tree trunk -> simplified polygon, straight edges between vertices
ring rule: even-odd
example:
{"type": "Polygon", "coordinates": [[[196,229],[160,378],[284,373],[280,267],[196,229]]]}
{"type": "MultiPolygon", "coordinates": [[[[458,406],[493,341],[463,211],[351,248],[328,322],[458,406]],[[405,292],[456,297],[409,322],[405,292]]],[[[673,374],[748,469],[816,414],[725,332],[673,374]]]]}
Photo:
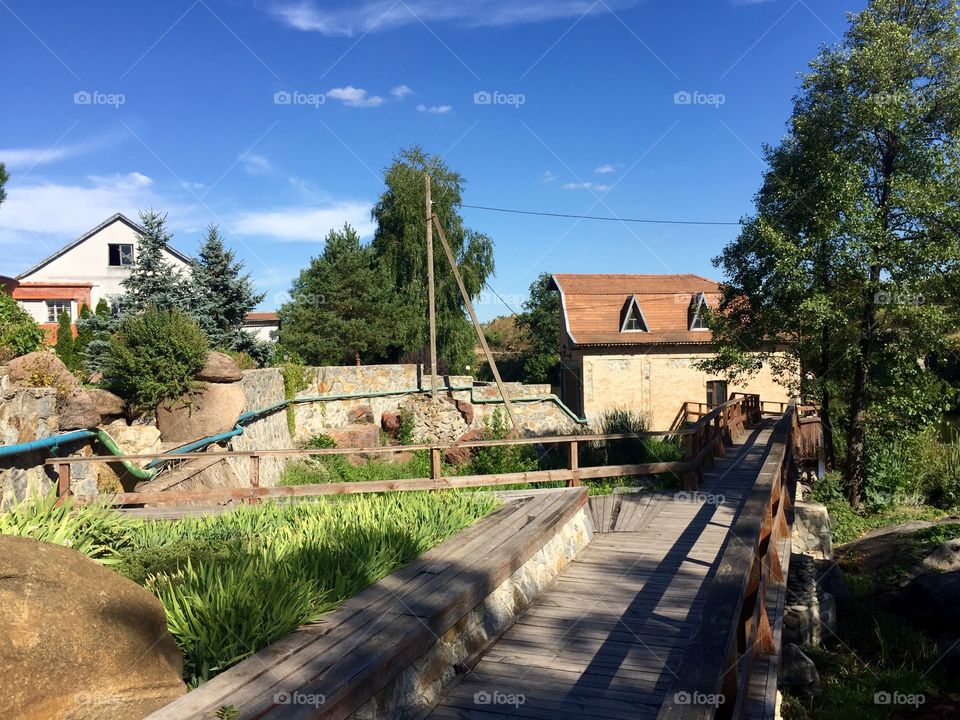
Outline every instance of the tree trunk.
{"type": "Polygon", "coordinates": [[[360,355],[358,351],[355,351],[355,363],[357,367],[361,367],[361,360],[360,355]]]}
{"type": "Polygon", "coordinates": [[[823,440],[824,463],[827,470],[833,470],[836,460],[831,412],[830,408],[831,396],[828,385],[828,376],[832,370],[831,363],[831,345],[829,327],[824,323],[821,338],[821,352],[819,374],[821,385],[821,425],[823,440]]]}

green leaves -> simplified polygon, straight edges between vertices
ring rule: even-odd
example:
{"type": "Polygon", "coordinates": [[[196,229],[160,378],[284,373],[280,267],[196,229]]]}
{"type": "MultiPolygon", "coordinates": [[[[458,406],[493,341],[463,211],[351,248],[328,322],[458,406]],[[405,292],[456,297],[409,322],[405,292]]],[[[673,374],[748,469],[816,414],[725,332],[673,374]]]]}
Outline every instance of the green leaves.
{"type": "Polygon", "coordinates": [[[13,298],[4,292],[0,292],[0,362],[34,351],[42,347],[44,335],[42,330],[28,313],[21,308],[13,298]]]}

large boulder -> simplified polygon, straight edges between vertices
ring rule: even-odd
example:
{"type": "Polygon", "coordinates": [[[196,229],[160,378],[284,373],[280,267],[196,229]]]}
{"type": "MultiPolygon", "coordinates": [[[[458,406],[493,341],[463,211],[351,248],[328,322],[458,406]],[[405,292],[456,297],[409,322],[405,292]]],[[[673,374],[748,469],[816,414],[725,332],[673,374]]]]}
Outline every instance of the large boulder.
{"type": "MultiPolygon", "coordinates": [[[[469,462],[473,455],[475,448],[459,446],[444,449],[443,456],[444,460],[448,463],[455,466],[464,466],[469,462]]],[[[458,443],[475,441],[484,439],[484,433],[482,429],[466,431],[457,441],[458,443]]]]}
{"type": "Polygon", "coordinates": [[[400,429],[401,423],[401,417],[399,412],[387,411],[382,413],[381,420],[381,426],[386,433],[390,434],[395,434],[400,429]]]}
{"type": "Polygon", "coordinates": [[[68,392],[62,403],[59,413],[59,426],[61,430],[70,430],[94,428],[100,424],[101,417],[93,398],[83,388],[76,387],[68,392]]]}
{"type": "Polygon", "coordinates": [[[929,555],[923,561],[923,568],[927,570],[941,572],[950,572],[960,570],[960,538],[956,538],[939,546],[929,555]]]}
{"type": "Polygon", "coordinates": [[[101,417],[101,422],[109,422],[125,416],[125,404],[123,399],[113,393],[103,389],[98,388],[86,389],[87,394],[91,399],[101,417]]]}
{"type": "Polygon", "coordinates": [[[47,351],[36,351],[13,359],[8,363],[9,381],[13,384],[20,387],[50,387],[55,388],[60,396],[64,396],[80,385],[77,379],[54,353],[47,351]]]}
{"type": "Polygon", "coordinates": [[[807,696],[818,693],[820,687],[820,681],[818,672],[815,665],[811,659],[803,653],[797,645],[792,643],[788,643],[783,646],[781,657],[780,681],[781,685],[801,694],[807,696]]]}
{"type": "Polygon", "coordinates": [[[208,436],[225,432],[235,427],[236,421],[245,408],[246,402],[245,394],[240,384],[232,383],[202,383],[196,392],[187,394],[172,401],[161,403],[157,410],[157,423],[163,442],[186,443],[208,436]]]}
{"type": "Polygon", "coordinates": [[[195,377],[199,380],[216,383],[231,383],[241,381],[244,375],[238,364],[229,356],[220,352],[213,351],[208,353],[205,364],[195,377]]]}
{"type": "Polygon", "coordinates": [[[949,572],[924,572],[909,582],[897,596],[894,602],[894,609],[904,615],[915,625],[924,630],[932,636],[945,636],[956,637],[960,636],[960,615],[956,612],[960,604],[960,570],[949,572]]]}
{"type": "Polygon", "coordinates": [[[70,548],[12,536],[0,536],[0,605],[3,609],[3,630],[0,641],[0,717],[27,720],[67,719],[72,720],[126,720],[142,718],[185,693],[182,677],[182,657],[167,629],[163,607],[152,593],[70,548]]]}

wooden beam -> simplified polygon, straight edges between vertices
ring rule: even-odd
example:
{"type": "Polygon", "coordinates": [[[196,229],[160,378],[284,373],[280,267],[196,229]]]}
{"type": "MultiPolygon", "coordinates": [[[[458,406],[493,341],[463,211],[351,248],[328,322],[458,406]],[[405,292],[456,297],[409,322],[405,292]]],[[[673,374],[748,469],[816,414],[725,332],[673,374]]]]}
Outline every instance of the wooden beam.
{"type": "Polygon", "coordinates": [[[426,249],[428,280],[428,302],[430,357],[431,387],[431,399],[436,401],[437,393],[437,364],[436,329],[435,287],[432,224],[433,214],[431,196],[431,180],[428,170],[425,174],[426,241],[426,249]]]}

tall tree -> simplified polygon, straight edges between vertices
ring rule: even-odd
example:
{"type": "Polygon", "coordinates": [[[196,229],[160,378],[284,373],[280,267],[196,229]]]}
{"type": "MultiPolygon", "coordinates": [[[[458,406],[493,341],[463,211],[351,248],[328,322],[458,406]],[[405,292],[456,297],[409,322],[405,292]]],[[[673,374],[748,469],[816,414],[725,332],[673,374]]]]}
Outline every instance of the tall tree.
{"type": "Polygon", "coordinates": [[[4,202],[6,198],[6,194],[5,185],[9,178],[8,174],[5,167],[5,163],[0,163],[0,205],[4,202]]]}
{"type": "MultiPolygon", "coordinates": [[[[391,333],[391,345],[403,351],[418,351],[428,345],[426,235],[424,196],[425,176],[429,173],[434,213],[444,229],[470,297],[477,297],[494,269],[492,240],[485,235],[465,227],[458,210],[465,181],[461,175],[449,169],[439,157],[427,154],[419,145],[402,150],[385,171],[386,188],[371,213],[378,226],[372,244],[376,257],[388,273],[389,283],[396,296],[394,304],[400,311],[391,333]]],[[[438,355],[455,372],[460,372],[472,362],[476,337],[466,314],[466,309],[445,256],[436,238],[435,275],[438,355]]]]}
{"type": "Polygon", "coordinates": [[[542,273],[530,286],[529,291],[530,295],[523,305],[524,312],[517,316],[516,322],[529,346],[523,365],[524,377],[525,382],[548,383],[555,383],[559,382],[560,344],[560,302],[559,293],[552,288],[552,279],[550,273],[542,273]]]}
{"type": "Polygon", "coordinates": [[[787,345],[804,366],[829,409],[837,393],[845,410],[847,496],[854,506],[861,504],[868,480],[868,449],[872,433],[892,430],[882,417],[904,410],[901,421],[922,422],[939,408],[935,392],[917,360],[940,348],[958,325],[956,313],[960,273],[960,45],[957,0],[872,0],[864,11],[851,18],[851,26],[838,47],[824,49],[812,65],[794,105],[789,135],[779,147],[766,150],[769,168],[757,200],[757,213],[717,260],[729,279],[720,311],[712,319],[722,345],[721,363],[741,372],[757,360],[743,351],[773,340],[787,345]]]}
{"type": "Polygon", "coordinates": [[[211,347],[238,350],[248,348],[253,340],[243,329],[244,317],[266,297],[266,293],[257,293],[250,275],[243,273],[244,263],[236,260],[234,251],[226,248],[216,226],[210,225],[207,229],[206,236],[192,265],[191,276],[198,302],[193,314],[210,339],[211,347]]]}
{"type": "Polygon", "coordinates": [[[104,368],[105,355],[109,348],[111,334],[116,328],[117,323],[106,300],[101,297],[92,313],[85,305],[77,322],[77,328],[76,349],[82,360],[86,370],[91,373],[102,372],[104,368]]]}
{"type": "Polygon", "coordinates": [[[309,267],[303,270],[293,284],[291,298],[280,310],[281,322],[280,338],[282,346],[297,353],[308,363],[320,365],[357,364],[384,359],[395,323],[396,302],[388,276],[377,260],[371,247],[362,245],[358,233],[346,223],[341,231],[331,230],[327,236],[323,254],[311,260],[309,267]]]}
{"type": "Polygon", "coordinates": [[[198,302],[190,282],[165,256],[171,236],[166,227],[166,215],[151,210],[140,212],[140,221],[144,231],[139,233],[134,264],[130,272],[121,283],[126,293],[113,299],[115,308],[120,316],[140,312],[149,307],[161,309],[178,309],[189,313],[198,302]]]}

